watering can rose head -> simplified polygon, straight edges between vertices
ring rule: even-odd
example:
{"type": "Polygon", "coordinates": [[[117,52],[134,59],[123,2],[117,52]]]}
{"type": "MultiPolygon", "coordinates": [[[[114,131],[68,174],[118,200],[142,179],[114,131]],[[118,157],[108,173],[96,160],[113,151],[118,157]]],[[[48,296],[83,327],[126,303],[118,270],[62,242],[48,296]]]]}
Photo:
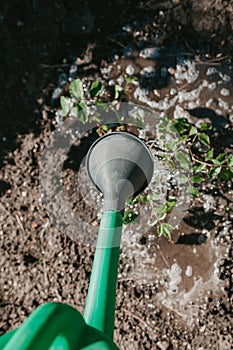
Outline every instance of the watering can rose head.
{"type": "Polygon", "coordinates": [[[144,143],[134,135],[122,132],[112,132],[100,138],[93,144],[88,153],[87,158],[87,168],[90,179],[95,185],[104,195],[104,209],[120,211],[124,210],[125,203],[126,199],[138,194],[147,187],[152,177],[154,168],[152,155],[144,143]]]}

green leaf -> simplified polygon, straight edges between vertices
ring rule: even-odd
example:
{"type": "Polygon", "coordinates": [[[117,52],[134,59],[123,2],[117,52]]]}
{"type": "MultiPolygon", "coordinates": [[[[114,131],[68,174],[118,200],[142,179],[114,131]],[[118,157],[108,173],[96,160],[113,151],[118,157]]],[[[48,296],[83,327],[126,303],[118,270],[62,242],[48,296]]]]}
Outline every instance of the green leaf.
{"type": "Polygon", "coordinates": [[[188,141],[189,135],[184,135],[180,137],[180,138],[182,142],[182,143],[186,143],[187,139],[188,141]]]}
{"type": "Polygon", "coordinates": [[[96,102],[95,100],[95,105],[102,108],[105,112],[108,112],[109,111],[109,107],[108,104],[105,103],[105,102],[98,100],[96,102]]]}
{"type": "Polygon", "coordinates": [[[176,203],[176,199],[169,199],[168,201],[167,199],[166,206],[166,210],[167,212],[171,212],[174,207],[176,203]]]}
{"type": "Polygon", "coordinates": [[[148,196],[146,195],[139,195],[141,196],[137,196],[134,200],[134,204],[142,202],[143,203],[148,203],[148,196]]]}
{"type": "Polygon", "coordinates": [[[223,162],[225,160],[226,154],[227,153],[220,153],[217,157],[216,159],[221,162],[223,162]]]}
{"type": "Polygon", "coordinates": [[[126,225],[131,223],[137,218],[139,217],[137,216],[140,216],[133,211],[126,211],[125,210],[124,215],[122,220],[124,225],[125,224],[126,225]]]}
{"type": "Polygon", "coordinates": [[[120,102],[118,100],[114,99],[111,103],[112,106],[114,106],[118,104],[120,102]]]}
{"type": "Polygon", "coordinates": [[[174,151],[176,148],[177,144],[177,140],[174,139],[174,140],[169,141],[166,145],[169,150],[174,151]]]}
{"type": "Polygon", "coordinates": [[[105,124],[104,124],[101,126],[104,131],[106,132],[110,129],[109,125],[105,124]]]}
{"type": "Polygon", "coordinates": [[[193,175],[192,177],[191,175],[190,181],[193,183],[200,183],[204,181],[205,180],[202,176],[198,175],[193,175]]]}
{"type": "Polygon", "coordinates": [[[188,186],[187,189],[187,193],[193,195],[194,197],[198,197],[199,195],[199,191],[193,186],[188,186]]]}
{"type": "Polygon", "coordinates": [[[197,134],[197,130],[196,127],[192,126],[189,132],[189,136],[191,136],[197,134]]]}
{"type": "Polygon", "coordinates": [[[168,162],[169,166],[170,164],[171,169],[175,170],[176,168],[176,166],[173,160],[171,159],[169,159],[168,162]]]}
{"type": "Polygon", "coordinates": [[[221,171],[222,167],[220,166],[218,167],[212,168],[209,172],[208,176],[210,180],[211,178],[211,180],[215,178],[216,178],[216,177],[221,171]]]}
{"type": "Polygon", "coordinates": [[[226,155],[226,153],[222,153],[220,154],[215,158],[217,159],[212,159],[212,163],[216,165],[220,165],[224,163],[226,155]]]}
{"type": "Polygon", "coordinates": [[[116,84],[114,88],[115,93],[114,98],[114,100],[118,100],[120,97],[123,91],[123,88],[120,86],[116,84]]]}
{"type": "Polygon", "coordinates": [[[162,204],[163,205],[158,205],[158,206],[154,208],[154,211],[157,216],[157,217],[162,218],[166,213],[166,205],[162,204]]]}
{"type": "Polygon", "coordinates": [[[140,197],[140,201],[142,201],[144,203],[148,203],[149,201],[148,196],[147,195],[143,195],[141,196],[140,197]]]}
{"type": "Polygon", "coordinates": [[[231,167],[233,167],[233,153],[231,153],[228,158],[228,160],[227,164],[231,167]]]}
{"type": "Polygon", "coordinates": [[[82,82],[80,79],[75,79],[77,80],[73,80],[70,84],[69,89],[70,94],[75,98],[79,100],[83,99],[84,95],[83,87],[82,82]]]}
{"type": "Polygon", "coordinates": [[[204,170],[205,170],[207,165],[202,163],[200,164],[199,164],[193,167],[193,171],[196,172],[200,172],[204,170]]]}
{"type": "Polygon", "coordinates": [[[209,146],[210,142],[209,136],[207,134],[203,133],[199,133],[198,136],[199,141],[206,146],[210,147],[209,146]]]}
{"type": "Polygon", "coordinates": [[[77,114],[78,120],[84,124],[88,122],[88,111],[87,106],[85,101],[79,101],[81,102],[77,103],[77,114]]]}
{"type": "Polygon", "coordinates": [[[136,120],[134,120],[134,122],[137,128],[142,129],[144,129],[145,128],[144,119],[141,115],[140,113],[136,113],[136,120]]]}
{"type": "Polygon", "coordinates": [[[189,132],[190,128],[191,130],[191,125],[188,121],[187,118],[179,118],[175,120],[173,124],[177,131],[181,134],[186,133],[184,132],[189,132]]]}
{"type": "Polygon", "coordinates": [[[153,226],[157,224],[158,223],[158,219],[155,219],[150,222],[149,223],[150,226],[153,226]]]}
{"type": "Polygon", "coordinates": [[[132,205],[134,205],[141,202],[146,203],[148,203],[148,196],[144,195],[139,195],[134,198],[133,198],[130,199],[126,202],[132,205]]]}
{"type": "Polygon", "coordinates": [[[205,161],[208,161],[212,159],[213,158],[214,150],[212,147],[207,153],[205,157],[205,161]]]}
{"type": "Polygon", "coordinates": [[[178,161],[179,162],[181,167],[186,170],[190,170],[191,164],[189,155],[185,153],[182,151],[177,151],[175,155],[175,157],[178,161]]]}
{"type": "Polygon", "coordinates": [[[161,195],[159,194],[157,194],[153,193],[155,194],[150,194],[149,197],[149,199],[153,201],[157,201],[161,200],[161,195]]]}
{"type": "Polygon", "coordinates": [[[177,130],[174,125],[174,121],[173,123],[170,119],[166,118],[167,120],[167,124],[166,129],[168,133],[171,133],[177,135],[177,130]]]}
{"type": "Polygon", "coordinates": [[[233,178],[233,168],[231,172],[231,169],[223,168],[222,168],[220,173],[219,176],[220,179],[223,180],[227,181],[228,180],[233,178]]]}
{"type": "Polygon", "coordinates": [[[221,165],[221,161],[220,163],[217,159],[212,159],[212,163],[215,165],[221,165]]]}
{"type": "Polygon", "coordinates": [[[68,97],[61,96],[60,98],[60,102],[62,110],[62,116],[65,117],[69,114],[73,105],[73,104],[70,98],[68,97]]]}
{"type": "Polygon", "coordinates": [[[166,237],[167,238],[171,238],[171,231],[174,230],[174,227],[171,225],[167,223],[160,223],[162,224],[158,225],[157,230],[158,236],[161,236],[162,235],[166,237]]]}
{"type": "Polygon", "coordinates": [[[179,183],[182,184],[183,184],[187,183],[188,179],[188,177],[184,175],[180,175],[178,179],[179,179],[179,183]]]}
{"type": "Polygon", "coordinates": [[[204,121],[201,125],[201,130],[205,131],[206,130],[211,130],[212,129],[212,125],[205,122],[204,121]]]}
{"type": "Polygon", "coordinates": [[[94,82],[93,82],[90,88],[89,93],[90,91],[90,96],[93,98],[98,96],[101,92],[103,88],[103,86],[101,82],[100,81],[96,81],[94,82]]]}
{"type": "Polygon", "coordinates": [[[125,75],[125,79],[127,83],[136,82],[138,81],[138,78],[134,76],[131,76],[125,75]]]}

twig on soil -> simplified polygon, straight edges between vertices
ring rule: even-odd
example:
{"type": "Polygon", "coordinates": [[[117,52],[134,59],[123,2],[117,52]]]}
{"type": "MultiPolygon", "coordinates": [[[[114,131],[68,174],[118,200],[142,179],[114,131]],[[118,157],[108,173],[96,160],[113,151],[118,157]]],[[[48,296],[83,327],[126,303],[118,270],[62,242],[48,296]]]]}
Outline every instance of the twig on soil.
{"type": "Polygon", "coordinates": [[[21,229],[23,234],[26,235],[26,233],[22,223],[20,219],[17,214],[15,216],[20,227],[20,229],[21,229]]]}
{"type": "Polygon", "coordinates": [[[62,298],[57,289],[54,289],[54,291],[57,297],[60,302],[62,301],[62,298]]]}
{"type": "Polygon", "coordinates": [[[179,91],[183,89],[184,88],[189,85],[189,83],[185,83],[185,84],[181,86],[178,88],[176,89],[179,91]]]}
{"type": "Polygon", "coordinates": [[[168,268],[170,269],[170,267],[167,260],[166,259],[159,245],[157,245],[157,249],[158,249],[160,254],[162,258],[162,259],[168,268]]]}
{"type": "Polygon", "coordinates": [[[118,41],[114,39],[110,38],[107,39],[112,42],[117,44],[119,46],[123,48],[127,47],[118,41]]]}
{"type": "Polygon", "coordinates": [[[121,308],[121,309],[124,313],[137,320],[141,323],[144,324],[145,327],[150,329],[152,332],[152,327],[151,329],[150,325],[148,325],[146,321],[145,321],[141,318],[130,311],[124,308],[121,308]]]}
{"type": "Polygon", "coordinates": [[[170,311],[174,313],[178,316],[180,317],[180,322],[184,324],[185,325],[186,324],[186,320],[184,320],[184,315],[182,313],[175,309],[170,306],[169,307],[169,311],[170,311]]]}
{"type": "Polygon", "coordinates": [[[44,282],[44,286],[47,286],[49,284],[48,275],[46,269],[46,263],[47,262],[43,261],[43,270],[44,282]]]}
{"type": "Polygon", "coordinates": [[[219,65],[221,61],[225,60],[226,59],[230,57],[228,56],[224,56],[220,57],[217,57],[211,60],[207,61],[195,60],[196,63],[201,64],[207,65],[211,64],[212,65],[219,65]]]}
{"type": "Polygon", "coordinates": [[[55,64],[51,65],[47,64],[42,64],[41,62],[40,66],[43,68],[53,69],[60,68],[65,68],[70,67],[70,64],[55,64]]]}
{"type": "MultiPolygon", "coordinates": [[[[215,65],[220,65],[220,62],[228,58],[229,58],[229,56],[225,56],[219,57],[206,61],[202,61],[196,56],[195,60],[194,61],[195,63],[203,65],[210,65],[208,64],[215,65]]],[[[164,57],[171,57],[176,56],[174,57],[181,56],[195,56],[195,54],[194,53],[182,52],[178,52],[176,53],[164,55],[164,57]]]]}
{"type": "Polygon", "coordinates": [[[170,57],[185,56],[194,56],[194,55],[193,53],[183,52],[176,52],[178,53],[166,54],[163,56],[164,58],[166,57],[170,57]]]}

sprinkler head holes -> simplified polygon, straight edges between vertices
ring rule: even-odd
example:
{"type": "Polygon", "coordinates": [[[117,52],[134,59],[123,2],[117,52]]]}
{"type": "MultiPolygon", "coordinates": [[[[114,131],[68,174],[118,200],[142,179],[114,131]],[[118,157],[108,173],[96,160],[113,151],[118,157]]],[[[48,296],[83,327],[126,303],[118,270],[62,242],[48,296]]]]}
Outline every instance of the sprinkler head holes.
{"type": "Polygon", "coordinates": [[[103,193],[104,199],[104,210],[108,210],[123,211],[125,206],[126,199],[136,195],[143,191],[147,187],[151,180],[154,167],[152,155],[144,142],[134,135],[122,132],[113,132],[99,138],[91,147],[87,155],[86,164],[88,175],[95,186],[103,193]]]}

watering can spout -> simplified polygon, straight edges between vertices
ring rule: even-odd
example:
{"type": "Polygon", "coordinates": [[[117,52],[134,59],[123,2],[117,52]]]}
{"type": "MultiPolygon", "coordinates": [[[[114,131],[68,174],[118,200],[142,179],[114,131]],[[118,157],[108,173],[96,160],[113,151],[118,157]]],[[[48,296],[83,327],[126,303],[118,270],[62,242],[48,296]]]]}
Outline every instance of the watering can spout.
{"type": "Polygon", "coordinates": [[[130,181],[126,180],[127,179],[122,179],[117,182],[115,186],[115,191],[113,188],[109,191],[104,191],[103,194],[104,196],[103,211],[108,210],[112,210],[122,212],[124,209],[126,200],[131,197],[132,197],[134,193],[134,189],[130,181]]]}
{"type": "Polygon", "coordinates": [[[154,168],[152,155],[143,142],[133,135],[121,132],[115,132],[106,135],[100,138],[93,144],[88,153],[86,166],[90,179],[99,190],[103,193],[104,199],[103,211],[91,276],[84,314],[84,318],[89,325],[101,331],[112,339],[113,338],[115,305],[116,297],[116,287],[118,263],[120,250],[120,242],[122,227],[122,214],[124,210],[126,199],[138,194],[146,188],[152,177],[154,168]]]}

